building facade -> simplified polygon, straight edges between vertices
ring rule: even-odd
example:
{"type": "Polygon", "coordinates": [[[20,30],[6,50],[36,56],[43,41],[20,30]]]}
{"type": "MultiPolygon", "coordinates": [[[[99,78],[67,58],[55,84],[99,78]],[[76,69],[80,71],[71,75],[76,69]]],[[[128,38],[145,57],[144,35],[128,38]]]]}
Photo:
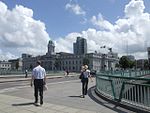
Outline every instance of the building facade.
{"type": "Polygon", "coordinates": [[[81,68],[82,65],[85,64],[85,61],[88,62],[89,69],[92,70],[100,71],[103,70],[109,70],[113,68],[113,69],[115,68],[115,64],[119,62],[118,56],[116,53],[110,52],[109,53],[104,55],[105,54],[94,52],[96,53],[87,53],[87,44],[85,39],[80,37],[77,37],[77,39],[76,43],[73,44],[74,50],[74,55],[73,53],[69,53],[63,52],[55,53],[54,47],[56,46],[54,44],[51,40],[48,44],[48,52],[45,54],[47,55],[32,57],[29,55],[25,55],[24,53],[23,64],[23,70],[32,70],[36,65],[36,61],[41,59],[42,65],[46,70],[52,71],[55,70],[60,70],[60,71],[64,70],[68,70],[72,72],[80,72],[81,68]]]}
{"type": "Polygon", "coordinates": [[[140,60],[136,60],[136,68],[139,69],[143,69],[141,70],[148,69],[148,60],[146,59],[138,59],[140,60]]]}
{"type": "Polygon", "coordinates": [[[11,62],[5,61],[0,61],[0,70],[11,70],[11,62]]]}
{"type": "Polygon", "coordinates": [[[22,59],[20,58],[16,59],[12,59],[7,61],[11,63],[11,70],[22,70],[22,59]]]}

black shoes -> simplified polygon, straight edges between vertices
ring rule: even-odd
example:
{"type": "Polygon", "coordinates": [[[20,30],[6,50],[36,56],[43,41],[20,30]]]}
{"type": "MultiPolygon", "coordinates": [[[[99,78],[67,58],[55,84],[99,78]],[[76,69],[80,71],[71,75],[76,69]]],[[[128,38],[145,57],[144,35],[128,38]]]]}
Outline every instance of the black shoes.
{"type": "Polygon", "coordinates": [[[36,100],[34,103],[35,106],[42,106],[43,105],[43,101],[40,102],[40,105],[36,100]]]}
{"type": "Polygon", "coordinates": [[[43,101],[42,102],[41,100],[40,105],[43,105],[43,101]]]}
{"type": "Polygon", "coordinates": [[[85,96],[83,95],[79,96],[82,98],[85,98],[85,96]]]}
{"type": "Polygon", "coordinates": [[[38,102],[35,102],[34,104],[35,106],[39,106],[38,102]]]}

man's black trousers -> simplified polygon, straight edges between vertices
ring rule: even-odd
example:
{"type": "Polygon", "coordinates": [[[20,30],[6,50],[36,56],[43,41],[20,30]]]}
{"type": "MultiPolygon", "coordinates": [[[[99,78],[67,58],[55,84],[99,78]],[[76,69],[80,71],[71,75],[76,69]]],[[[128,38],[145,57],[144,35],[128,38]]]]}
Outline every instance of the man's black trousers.
{"type": "Polygon", "coordinates": [[[40,96],[40,104],[43,104],[43,82],[44,84],[43,79],[35,79],[34,82],[34,89],[35,103],[39,102],[38,101],[38,92],[40,96]]]}

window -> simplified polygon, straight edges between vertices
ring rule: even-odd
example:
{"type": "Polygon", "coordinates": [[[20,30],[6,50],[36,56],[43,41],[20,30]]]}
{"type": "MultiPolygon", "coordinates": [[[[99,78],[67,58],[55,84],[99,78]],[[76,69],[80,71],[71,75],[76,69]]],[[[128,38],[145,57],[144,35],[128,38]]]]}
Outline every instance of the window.
{"type": "Polygon", "coordinates": [[[80,63],[81,64],[82,64],[81,60],[80,63]]]}
{"type": "Polygon", "coordinates": [[[78,64],[78,61],[76,59],[76,64],[78,64]]]}
{"type": "Polygon", "coordinates": [[[73,65],[73,70],[75,70],[75,67],[73,65]]]}

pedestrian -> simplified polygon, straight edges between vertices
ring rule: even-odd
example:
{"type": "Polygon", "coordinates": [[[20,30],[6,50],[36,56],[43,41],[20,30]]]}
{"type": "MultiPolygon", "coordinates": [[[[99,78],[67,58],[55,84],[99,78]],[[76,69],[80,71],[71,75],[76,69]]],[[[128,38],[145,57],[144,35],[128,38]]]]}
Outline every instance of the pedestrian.
{"type": "Polygon", "coordinates": [[[28,76],[28,70],[26,68],[25,73],[25,78],[29,77],[28,76]]]}
{"type": "Polygon", "coordinates": [[[91,81],[93,81],[90,74],[90,70],[89,70],[87,65],[84,65],[85,66],[82,66],[81,75],[80,79],[81,77],[82,87],[82,93],[81,97],[84,98],[85,98],[85,95],[87,95],[88,85],[88,81],[90,80],[88,80],[90,77],[91,81]]]}
{"type": "Polygon", "coordinates": [[[66,73],[68,77],[69,75],[69,70],[66,70],[66,73]]]}
{"type": "Polygon", "coordinates": [[[69,70],[65,70],[65,77],[68,77],[69,75],[69,70]]]}
{"type": "Polygon", "coordinates": [[[44,68],[42,67],[41,66],[41,61],[38,60],[37,62],[37,66],[33,69],[32,73],[31,82],[31,86],[32,88],[32,84],[34,80],[34,91],[35,101],[35,105],[39,105],[38,102],[38,93],[40,96],[40,105],[43,105],[43,85],[47,84],[46,83],[46,72],[44,68]]]}

